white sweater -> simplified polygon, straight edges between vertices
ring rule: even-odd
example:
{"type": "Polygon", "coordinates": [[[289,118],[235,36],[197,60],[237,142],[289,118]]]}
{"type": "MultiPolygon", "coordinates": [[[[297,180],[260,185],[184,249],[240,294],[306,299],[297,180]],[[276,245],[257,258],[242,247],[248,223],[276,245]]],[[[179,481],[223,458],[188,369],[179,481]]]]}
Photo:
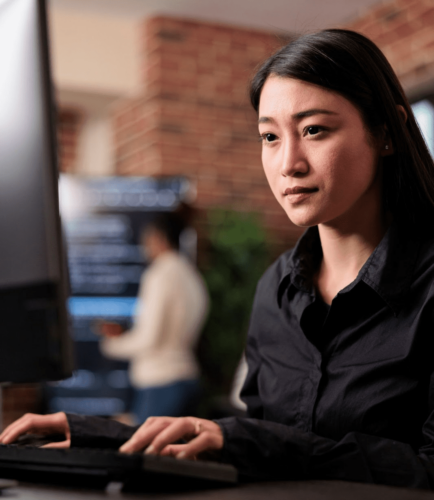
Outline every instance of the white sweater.
{"type": "Polygon", "coordinates": [[[139,309],[133,328],[116,338],[104,338],[100,344],[102,353],[108,357],[130,360],[130,380],[135,387],[142,388],[167,384],[180,380],[195,379],[199,374],[198,366],[194,356],[193,351],[208,310],[208,294],[201,276],[188,260],[176,252],[169,251],[159,256],[142,276],[139,293],[139,309]]]}

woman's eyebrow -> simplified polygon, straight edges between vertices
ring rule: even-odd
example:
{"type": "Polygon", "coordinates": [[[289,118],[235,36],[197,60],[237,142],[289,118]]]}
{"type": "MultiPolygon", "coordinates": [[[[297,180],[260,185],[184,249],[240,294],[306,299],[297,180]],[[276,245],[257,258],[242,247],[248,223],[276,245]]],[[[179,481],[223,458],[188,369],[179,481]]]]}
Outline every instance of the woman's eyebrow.
{"type": "Polygon", "coordinates": [[[263,117],[259,117],[258,122],[258,124],[265,123],[273,123],[276,121],[273,118],[264,116],[263,117]]]}
{"type": "MultiPolygon", "coordinates": [[[[337,115],[338,113],[330,110],[317,108],[313,108],[307,110],[301,111],[292,115],[291,114],[291,118],[298,120],[320,114],[333,115],[337,115]]],[[[265,123],[272,123],[276,121],[271,117],[263,116],[258,119],[258,124],[265,123]]]]}
{"type": "Polygon", "coordinates": [[[296,113],[292,115],[292,118],[297,119],[301,119],[306,117],[310,117],[319,114],[336,115],[339,113],[330,110],[317,108],[312,108],[314,109],[310,109],[296,113]]]}

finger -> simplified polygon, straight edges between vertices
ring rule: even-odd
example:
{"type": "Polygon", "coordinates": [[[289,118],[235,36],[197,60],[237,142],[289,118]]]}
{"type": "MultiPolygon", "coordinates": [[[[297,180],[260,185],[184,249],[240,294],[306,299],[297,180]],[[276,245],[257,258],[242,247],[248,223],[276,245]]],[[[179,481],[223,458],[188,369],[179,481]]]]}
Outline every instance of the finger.
{"type": "Polygon", "coordinates": [[[0,440],[7,434],[12,431],[13,431],[14,428],[18,426],[25,420],[27,420],[28,416],[28,414],[27,414],[10,424],[4,429],[0,435],[0,440]]]}
{"type": "Polygon", "coordinates": [[[174,418],[160,417],[150,417],[143,425],[122,448],[121,452],[122,451],[128,451],[130,446],[132,451],[141,451],[145,449],[159,433],[163,430],[173,422],[174,418]]]}
{"type": "Polygon", "coordinates": [[[151,454],[159,454],[164,447],[184,437],[194,435],[198,429],[197,425],[198,419],[191,418],[187,417],[188,418],[179,418],[174,421],[157,435],[148,448],[144,453],[151,454]]]}
{"type": "Polygon", "coordinates": [[[16,440],[21,435],[33,432],[35,433],[44,434],[55,432],[64,433],[69,439],[70,435],[70,432],[65,413],[60,412],[52,415],[46,415],[26,414],[8,427],[3,433],[0,439],[3,444],[8,444],[16,440]]]}
{"type": "Polygon", "coordinates": [[[180,453],[184,451],[187,445],[188,444],[170,444],[161,450],[160,455],[163,456],[168,456],[175,457],[180,453]]]}
{"type": "Polygon", "coordinates": [[[189,459],[193,458],[195,459],[197,455],[205,451],[209,451],[214,450],[219,448],[213,445],[216,443],[210,443],[204,438],[199,439],[195,437],[195,439],[185,444],[177,444],[167,445],[160,453],[161,456],[169,456],[184,459],[182,458],[189,459]]]}
{"type": "Polygon", "coordinates": [[[176,418],[165,417],[155,418],[151,417],[140,427],[130,439],[119,448],[119,451],[123,453],[133,453],[139,451],[141,451],[149,445],[152,441],[163,429],[171,424],[176,418]]]}
{"type": "Polygon", "coordinates": [[[216,450],[221,448],[220,440],[220,436],[209,431],[205,431],[185,445],[183,447],[175,456],[179,459],[188,459],[195,458],[199,454],[205,451],[209,451],[216,450]]]}
{"type": "Polygon", "coordinates": [[[45,445],[41,446],[41,448],[50,448],[55,449],[66,448],[70,448],[71,443],[70,439],[68,439],[66,440],[61,442],[57,442],[49,443],[45,445]]]}
{"type": "Polygon", "coordinates": [[[123,453],[132,453],[143,450],[151,439],[155,432],[159,433],[158,432],[163,424],[160,422],[155,422],[154,420],[148,419],[133,435],[132,437],[119,448],[119,451],[123,453]]]}
{"type": "Polygon", "coordinates": [[[30,420],[27,420],[20,422],[15,426],[5,433],[1,440],[1,443],[8,444],[14,441],[21,435],[36,431],[33,422],[30,420]]]}

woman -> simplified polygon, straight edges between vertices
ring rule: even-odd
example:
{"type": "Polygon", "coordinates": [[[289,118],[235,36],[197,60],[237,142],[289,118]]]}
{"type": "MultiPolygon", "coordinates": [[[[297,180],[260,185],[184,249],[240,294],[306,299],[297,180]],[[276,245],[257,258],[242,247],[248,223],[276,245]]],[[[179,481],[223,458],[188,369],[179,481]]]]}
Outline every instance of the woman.
{"type": "Polygon", "coordinates": [[[6,429],[0,438],[6,444],[24,432],[63,431],[68,439],[61,445],[121,446],[120,450],[127,453],[144,449],[149,453],[191,458],[204,451],[219,451],[222,460],[233,463],[241,473],[254,478],[283,479],[329,478],[429,488],[434,447],[434,388],[430,381],[434,372],[433,293],[434,264],[431,223],[434,212],[434,166],[400,85],[385,57],[371,41],[351,31],[328,30],[298,38],[276,53],[259,70],[251,85],[251,101],[258,113],[264,170],[274,195],[294,224],[309,228],[293,250],[286,252],[268,269],[258,284],[246,350],[249,372],[242,394],[249,411],[249,418],[227,418],[215,422],[194,418],[151,418],[137,430],[118,424],[73,415],[25,416],[6,429]],[[187,444],[171,444],[182,438],[187,439],[187,444]]]}
{"type": "Polygon", "coordinates": [[[142,232],[141,241],[143,250],[150,265],[142,277],[138,298],[140,306],[133,327],[127,332],[122,333],[119,325],[115,323],[101,323],[100,332],[106,337],[100,342],[101,353],[110,358],[130,360],[130,377],[134,390],[132,411],[137,423],[142,423],[150,416],[184,416],[194,412],[200,394],[199,371],[194,354],[194,348],[207,312],[208,304],[207,290],[199,273],[179,251],[179,239],[186,225],[178,214],[165,212],[150,221],[142,232]]]}

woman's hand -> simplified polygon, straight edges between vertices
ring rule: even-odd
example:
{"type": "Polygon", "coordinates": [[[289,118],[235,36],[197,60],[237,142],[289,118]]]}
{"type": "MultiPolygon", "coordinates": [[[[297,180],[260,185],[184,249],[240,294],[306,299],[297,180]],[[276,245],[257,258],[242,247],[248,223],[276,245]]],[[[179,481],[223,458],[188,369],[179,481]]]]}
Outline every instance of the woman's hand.
{"type": "Polygon", "coordinates": [[[19,436],[32,433],[44,435],[53,434],[65,434],[65,441],[50,443],[42,447],[49,448],[69,448],[71,440],[69,425],[65,413],[60,412],[48,415],[26,414],[8,426],[0,435],[0,443],[4,444],[8,444],[17,440],[19,436]]]}
{"type": "Polygon", "coordinates": [[[167,456],[172,456],[181,459],[195,459],[201,452],[219,450],[223,448],[223,435],[219,426],[214,422],[194,417],[183,417],[179,418],[169,417],[150,417],[146,421],[135,433],[130,439],[120,447],[120,452],[129,453],[145,450],[145,454],[151,454],[167,456]],[[186,444],[172,444],[181,439],[188,441],[186,444]]]}
{"type": "Polygon", "coordinates": [[[124,328],[120,324],[113,322],[102,321],[98,321],[95,325],[95,329],[96,333],[102,336],[109,338],[115,338],[120,336],[124,333],[124,328]]]}

